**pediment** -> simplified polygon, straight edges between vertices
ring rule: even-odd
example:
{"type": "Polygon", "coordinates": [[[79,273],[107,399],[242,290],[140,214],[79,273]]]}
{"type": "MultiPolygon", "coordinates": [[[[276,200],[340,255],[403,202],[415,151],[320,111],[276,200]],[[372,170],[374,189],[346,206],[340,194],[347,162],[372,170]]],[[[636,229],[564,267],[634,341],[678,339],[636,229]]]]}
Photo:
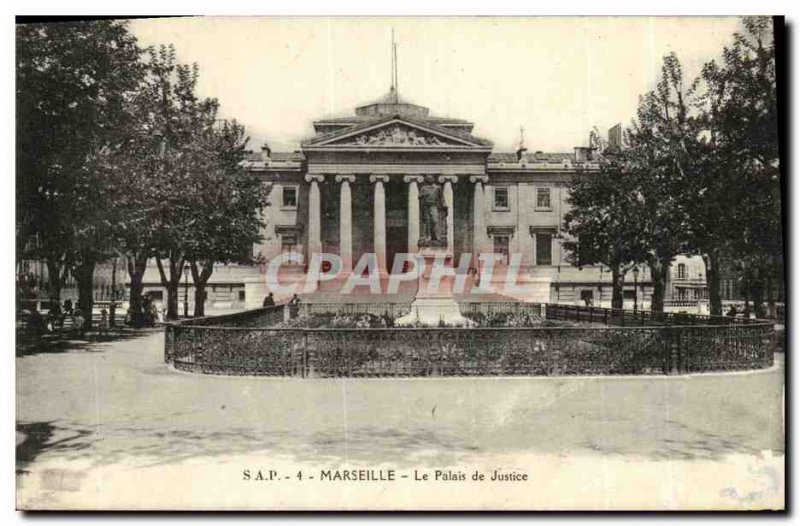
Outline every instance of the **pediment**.
{"type": "Polygon", "coordinates": [[[381,148],[399,149],[456,148],[462,149],[487,148],[483,141],[473,137],[464,137],[438,127],[421,125],[416,123],[409,122],[404,119],[395,119],[387,122],[378,123],[368,127],[356,126],[325,136],[312,139],[303,145],[306,147],[317,148],[325,147],[360,148],[368,149],[381,148]]]}

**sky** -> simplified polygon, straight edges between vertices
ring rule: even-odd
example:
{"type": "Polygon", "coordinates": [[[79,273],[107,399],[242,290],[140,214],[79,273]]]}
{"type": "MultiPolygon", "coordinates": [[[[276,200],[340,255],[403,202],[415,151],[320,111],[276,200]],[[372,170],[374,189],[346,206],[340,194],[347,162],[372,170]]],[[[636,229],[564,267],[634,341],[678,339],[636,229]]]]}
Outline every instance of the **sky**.
{"type": "Polygon", "coordinates": [[[638,96],[653,88],[658,79],[662,57],[673,50],[681,60],[687,85],[699,72],[705,62],[718,58],[740,24],[736,17],[653,18],[594,18],[590,17],[548,18],[443,17],[379,18],[310,17],[282,18],[206,18],[137,19],[129,26],[142,45],[174,44],[179,61],[198,64],[200,72],[198,91],[203,96],[219,98],[222,118],[235,118],[245,126],[251,139],[248,147],[256,151],[266,141],[274,151],[298,150],[300,141],[313,135],[312,121],[326,117],[352,115],[355,107],[378,99],[389,91],[391,80],[391,33],[394,28],[398,51],[398,91],[402,99],[430,108],[431,115],[466,119],[475,123],[473,134],[494,142],[494,151],[515,151],[523,128],[528,151],[567,152],[588,142],[589,131],[595,126],[603,132],[616,123],[628,124],[635,115],[638,96]]]}

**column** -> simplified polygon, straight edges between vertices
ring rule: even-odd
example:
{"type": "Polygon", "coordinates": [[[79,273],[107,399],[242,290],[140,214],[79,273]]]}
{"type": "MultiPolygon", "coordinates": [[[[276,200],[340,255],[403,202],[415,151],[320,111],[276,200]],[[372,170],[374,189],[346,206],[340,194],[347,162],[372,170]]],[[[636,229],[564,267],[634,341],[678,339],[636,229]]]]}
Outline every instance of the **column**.
{"type": "Polygon", "coordinates": [[[404,182],[409,183],[408,192],[408,253],[416,253],[418,250],[418,246],[420,234],[420,221],[419,198],[419,191],[418,184],[423,182],[424,178],[421,176],[404,176],[404,182]]]}
{"type": "Polygon", "coordinates": [[[477,258],[480,253],[486,250],[486,235],[484,209],[484,191],[483,184],[488,182],[488,176],[470,176],[470,182],[474,184],[473,205],[473,252],[476,258],[476,266],[477,264],[477,258]]]}
{"type": "Polygon", "coordinates": [[[386,273],[386,228],[385,205],[385,196],[384,183],[388,181],[388,176],[384,175],[372,175],[369,182],[374,183],[374,208],[373,212],[374,218],[374,250],[377,259],[379,271],[382,275],[386,273]]]}
{"type": "Polygon", "coordinates": [[[449,254],[454,255],[454,200],[452,184],[457,183],[457,177],[453,176],[439,176],[439,182],[444,184],[443,193],[444,202],[447,209],[447,238],[448,242],[447,249],[449,254]]]}
{"type": "Polygon", "coordinates": [[[309,200],[309,205],[308,246],[308,260],[306,263],[310,262],[311,255],[315,253],[322,253],[321,232],[321,198],[319,184],[324,181],[324,176],[307,174],[304,179],[310,183],[309,200]]]}
{"type": "Polygon", "coordinates": [[[349,273],[352,269],[352,195],[350,186],[355,180],[354,175],[337,175],[335,179],[340,185],[340,234],[339,238],[340,248],[340,255],[342,262],[342,272],[349,273]]]}

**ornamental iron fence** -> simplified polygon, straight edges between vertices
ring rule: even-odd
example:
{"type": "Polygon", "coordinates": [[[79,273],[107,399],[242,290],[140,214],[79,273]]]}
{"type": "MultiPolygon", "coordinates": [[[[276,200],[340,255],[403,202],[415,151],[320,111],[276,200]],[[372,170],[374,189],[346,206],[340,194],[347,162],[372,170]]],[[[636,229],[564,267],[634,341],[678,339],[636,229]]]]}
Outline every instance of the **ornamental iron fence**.
{"type": "MultiPolygon", "coordinates": [[[[187,320],[166,325],[165,360],[177,369],[208,374],[282,376],[309,378],[340,377],[509,376],[559,375],[672,374],[765,368],[773,364],[772,325],[767,323],[710,323],[704,319],[682,324],[683,318],[668,316],[657,325],[623,325],[618,315],[609,309],[586,308],[562,310],[558,305],[510,304],[506,307],[521,312],[542,313],[560,319],[590,322],[587,326],[566,327],[388,328],[279,328],[275,327],[289,312],[283,305],[228,315],[187,320]]],[[[380,304],[365,304],[364,311],[352,305],[344,311],[352,315],[367,313],[402,315],[402,311],[376,310],[380,304]]],[[[329,307],[312,307],[304,312],[330,313],[329,307]]],[[[497,303],[491,312],[500,312],[497,303]]]]}

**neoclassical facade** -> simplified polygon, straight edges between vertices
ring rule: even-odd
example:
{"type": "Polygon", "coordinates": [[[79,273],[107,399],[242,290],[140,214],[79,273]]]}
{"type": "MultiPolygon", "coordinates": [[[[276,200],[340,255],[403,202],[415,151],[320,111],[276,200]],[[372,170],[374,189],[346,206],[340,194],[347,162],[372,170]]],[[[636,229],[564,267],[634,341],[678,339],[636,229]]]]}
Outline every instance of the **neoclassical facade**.
{"type": "MultiPolygon", "coordinates": [[[[424,185],[440,184],[446,207],[447,250],[458,260],[463,253],[473,255],[468,272],[478,267],[477,254],[491,252],[499,254],[498,276],[515,252],[521,258],[519,280],[532,285],[528,301],[591,302],[595,304],[610,301],[610,276],[599,267],[579,269],[568,263],[558,235],[568,206],[566,199],[570,181],[579,169],[590,170],[595,166],[590,148],[578,146],[570,153],[530,153],[521,145],[517,152],[494,152],[490,141],[472,135],[473,123],[466,120],[436,117],[425,107],[404,102],[391,93],[382,100],[356,108],[353,116],[317,120],[313,123],[315,135],[302,143],[300,151],[289,153],[272,152],[267,146],[248,156],[246,168],[271,186],[270,202],[264,213],[267,223],[262,243],[254,247],[254,255],[267,262],[284,251],[307,255],[322,251],[340,256],[347,272],[364,253],[375,253],[381,273],[392,273],[396,254],[417,252],[421,233],[420,192],[424,185]]],[[[626,297],[632,302],[637,284],[636,301],[645,302],[649,297],[649,273],[643,268],[635,280],[632,275],[626,297]]],[[[263,291],[251,285],[244,295],[260,297],[263,291]]],[[[300,275],[308,269],[298,264],[296,271],[300,275]]]]}
{"type": "MultiPolygon", "coordinates": [[[[397,254],[417,252],[425,222],[420,205],[426,186],[438,185],[446,208],[443,230],[456,266],[462,253],[471,255],[465,272],[474,280],[478,253],[495,253],[499,259],[494,275],[501,282],[507,265],[515,253],[521,259],[517,282],[527,285],[526,297],[510,296],[519,300],[610,306],[611,272],[601,266],[579,268],[569,263],[559,236],[567,206],[568,186],[578,170],[593,170],[592,149],[581,145],[566,153],[528,152],[521,143],[517,152],[495,152],[490,141],[474,136],[471,121],[433,116],[426,107],[404,102],[392,91],[382,100],[355,108],[353,116],[320,119],[313,123],[314,133],[296,152],[274,152],[266,145],[246,157],[245,168],[271,188],[268,204],[263,211],[266,224],[261,242],[253,247],[254,265],[221,265],[216,268],[207,288],[208,309],[234,309],[258,307],[270,289],[265,275],[269,262],[283,253],[300,253],[305,261],[282,265],[283,278],[300,283],[305,282],[309,254],[323,252],[339,256],[347,273],[364,254],[375,254],[382,274],[391,274],[397,254]]],[[[681,298],[696,299],[705,293],[701,258],[680,258],[674,266],[667,292],[678,291],[681,298]],[[687,292],[679,289],[684,278],[691,289],[687,292]]],[[[643,266],[627,275],[623,293],[626,308],[647,308],[652,291],[649,270],[643,266]]],[[[145,288],[157,301],[167,298],[154,265],[145,274],[145,288]]],[[[182,284],[180,303],[186,298],[193,309],[191,279],[182,284]]],[[[317,296],[330,300],[329,291],[321,289],[317,296]]],[[[408,298],[386,298],[390,301],[413,299],[413,290],[408,298]]]]}

